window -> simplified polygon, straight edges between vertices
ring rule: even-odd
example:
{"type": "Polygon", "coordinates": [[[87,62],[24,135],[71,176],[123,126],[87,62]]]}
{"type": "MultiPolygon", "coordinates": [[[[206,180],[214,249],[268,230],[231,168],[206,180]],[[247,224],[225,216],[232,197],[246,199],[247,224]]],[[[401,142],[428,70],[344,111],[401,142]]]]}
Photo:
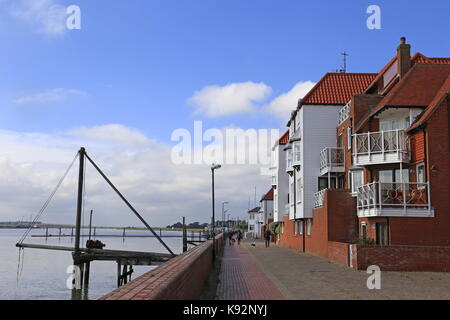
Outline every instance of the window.
{"type": "Polygon", "coordinates": [[[425,171],[425,165],[422,163],[417,165],[417,182],[420,183],[424,183],[426,182],[425,171]]]}
{"type": "Polygon", "coordinates": [[[281,234],[284,234],[284,223],[281,223],[280,226],[280,230],[281,234]]]}
{"type": "Polygon", "coordinates": [[[366,223],[362,223],[361,226],[361,239],[365,241],[367,240],[367,227],[366,223]]]}
{"type": "Polygon", "coordinates": [[[296,142],[294,143],[294,147],[293,162],[296,163],[300,163],[301,161],[301,151],[300,142],[296,142]]]}
{"type": "Polygon", "coordinates": [[[327,189],[333,189],[337,188],[336,181],[336,177],[332,177],[330,178],[331,184],[331,186],[327,185],[329,184],[329,180],[328,177],[320,177],[319,180],[318,186],[318,191],[321,191],[327,189]]]}
{"type": "Polygon", "coordinates": [[[387,245],[388,243],[388,230],[387,223],[377,223],[376,226],[376,244],[379,245],[387,245]]]}
{"type": "Polygon", "coordinates": [[[303,191],[302,184],[302,180],[300,177],[297,181],[297,203],[302,203],[302,189],[303,191]]]}
{"type": "Polygon", "coordinates": [[[290,185],[290,199],[289,203],[291,204],[292,207],[295,203],[294,202],[294,183],[293,181],[290,185]]]}
{"type": "Polygon", "coordinates": [[[342,134],[339,134],[337,141],[337,147],[340,148],[342,147],[342,134]]]}
{"type": "Polygon", "coordinates": [[[357,170],[351,172],[351,181],[350,179],[351,185],[351,189],[353,194],[357,194],[358,192],[358,188],[362,186],[364,183],[364,177],[363,170],[357,170]]]}
{"type": "Polygon", "coordinates": [[[353,128],[349,127],[347,129],[347,146],[348,150],[351,150],[352,148],[352,129],[353,128]]]}
{"type": "Polygon", "coordinates": [[[287,150],[287,169],[292,168],[293,162],[293,154],[292,149],[288,149],[290,150],[287,150]]]}
{"type": "Polygon", "coordinates": [[[307,235],[310,236],[311,236],[312,232],[312,219],[307,219],[306,230],[307,235]]]}
{"type": "Polygon", "coordinates": [[[379,178],[379,182],[384,183],[399,183],[403,180],[403,183],[409,183],[409,170],[404,168],[402,172],[400,169],[390,169],[388,170],[379,170],[378,173],[379,178]]]}
{"type": "Polygon", "coordinates": [[[297,220],[299,221],[294,221],[294,234],[297,235],[303,235],[303,220],[297,220]]]}

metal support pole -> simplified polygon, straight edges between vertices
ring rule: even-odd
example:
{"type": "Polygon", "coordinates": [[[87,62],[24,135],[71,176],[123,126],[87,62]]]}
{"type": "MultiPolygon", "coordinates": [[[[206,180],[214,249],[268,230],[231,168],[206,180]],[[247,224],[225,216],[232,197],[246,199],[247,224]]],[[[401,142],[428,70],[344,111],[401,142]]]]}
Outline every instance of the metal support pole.
{"type": "Polygon", "coordinates": [[[87,239],[91,240],[91,236],[92,220],[93,210],[91,210],[90,215],[89,230],[89,238],[87,239]]]}
{"type": "Polygon", "coordinates": [[[213,264],[215,261],[215,257],[216,253],[215,246],[215,195],[214,176],[214,170],[212,167],[211,171],[212,169],[212,227],[213,245],[212,251],[213,259],[213,264]]]}
{"type": "Polygon", "coordinates": [[[78,190],[77,209],[76,224],[75,245],[75,249],[74,256],[78,255],[80,252],[80,243],[81,229],[82,207],[84,179],[84,172],[85,152],[85,148],[81,148],[79,152],[79,167],[78,190]]]}

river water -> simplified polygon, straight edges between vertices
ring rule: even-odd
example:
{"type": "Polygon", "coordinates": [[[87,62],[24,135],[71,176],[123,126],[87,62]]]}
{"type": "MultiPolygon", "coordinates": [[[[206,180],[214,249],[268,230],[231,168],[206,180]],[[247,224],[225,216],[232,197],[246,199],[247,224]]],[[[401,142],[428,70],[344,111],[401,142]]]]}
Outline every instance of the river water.
{"type": "MultiPolygon", "coordinates": [[[[72,300],[72,291],[66,287],[67,280],[70,275],[66,273],[68,267],[73,265],[71,252],[29,249],[25,249],[21,263],[22,267],[18,268],[19,257],[19,249],[14,246],[26,230],[14,229],[0,229],[0,300],[72,300]],[[18,279],[18,269],[20,274],[18,279]]],[[[168,253],[156,238],[127,238],[123,240],[120,236],[123,232],[119,230],[97,230],[97,235],[116,235],[120,237],[101,237],[97,238],[107,245],[105,249],[168,253]]],[[[115,262],[91,262],[90,283],[88,297],[91,300],[99,298],[115,289],[117,285],[117,266],[115,262]]],[[[61,246],[74,246],[73,238],[43,238],[29,237],[33,235],[44,235],[46,231],[37,229],[32,231],[25,243],[52,245],[61,246]]],[[[182,238],[163,238],[164,242],[177,254],[182,251],[182,238]]],[[[156,267],[151,266],[135,266],[132,280],[156,267]]],[[[139,235],[148,234],[148,232],[133,231],[126,234],[133,235],[139,235]]],[[[59,230],[49,230],[49,234],[58,235],[59,230]]],[[[70,230],[63,230],[63,234],[70,234],[70,230]]],[[[168,232],[167,234],[173,235],[177,232],[168,232]]],[[[84,238],[83,245],[88,238],[84,238]]]]}

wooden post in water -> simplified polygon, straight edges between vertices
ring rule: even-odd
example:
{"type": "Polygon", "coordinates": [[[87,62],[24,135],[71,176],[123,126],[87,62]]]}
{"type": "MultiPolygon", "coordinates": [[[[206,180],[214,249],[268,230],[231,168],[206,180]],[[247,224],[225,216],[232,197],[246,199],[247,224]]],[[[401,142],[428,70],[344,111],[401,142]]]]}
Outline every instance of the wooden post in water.
{"type": "Polygon", "coordinates": [[[185,217],[183,217],[183,232],[182,230],[183,234],[183,252],[186,252],[188,250],[187,245],[187,232],[186,228],[185,217]]]}

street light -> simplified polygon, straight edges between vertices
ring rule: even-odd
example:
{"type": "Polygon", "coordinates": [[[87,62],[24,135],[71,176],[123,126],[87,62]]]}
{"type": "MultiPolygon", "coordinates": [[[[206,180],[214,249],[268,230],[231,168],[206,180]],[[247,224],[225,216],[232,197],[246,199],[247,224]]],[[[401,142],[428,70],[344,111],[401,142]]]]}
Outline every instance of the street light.
{"type": "Polygon", "coordinates": [[[211,168],[212,176],[212,226],[213,246],[213,262],[215,262],[215,236],[215,193],[214,176],[215,170],[217,170],[221,168],[223,166],[216,164],[212,164],[211,168]]]}

